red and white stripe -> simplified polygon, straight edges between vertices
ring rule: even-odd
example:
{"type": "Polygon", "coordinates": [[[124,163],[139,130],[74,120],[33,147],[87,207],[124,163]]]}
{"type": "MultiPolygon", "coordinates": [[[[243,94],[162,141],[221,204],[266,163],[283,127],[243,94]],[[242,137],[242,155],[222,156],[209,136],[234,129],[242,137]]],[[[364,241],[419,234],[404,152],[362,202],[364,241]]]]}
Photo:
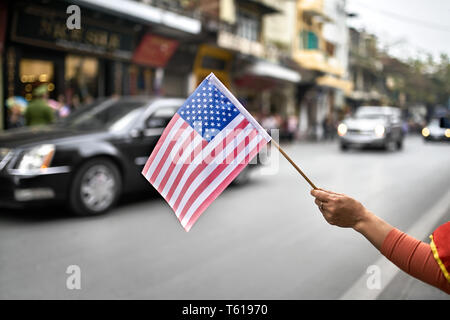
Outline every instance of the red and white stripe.
{"type": "Polygon", "coordinates": [[[142,173],[162,195],[172,208],[184,228],[188,231],[201,214],[232,181],[267,142],[267,141],[258,131],[243,115],[239,115],[234,119],[215,137],[209,143],[204,139],[177,114],[176,114],[168,125],[147,162],[142,173]]]}

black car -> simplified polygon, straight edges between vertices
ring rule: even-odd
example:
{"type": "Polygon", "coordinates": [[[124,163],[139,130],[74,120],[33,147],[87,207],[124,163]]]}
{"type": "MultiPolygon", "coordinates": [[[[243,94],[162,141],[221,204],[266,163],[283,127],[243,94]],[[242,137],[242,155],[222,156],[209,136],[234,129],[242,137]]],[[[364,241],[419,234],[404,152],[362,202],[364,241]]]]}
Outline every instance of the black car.
{"type": "MultiPolygon", "coordinates": [[[[173,98],[125,97],[117,99],[103,99],[72,114],[64,120],[54,125],[44,127],[15,129],[0,134],[0,207],[9,206],[22,207],[27,205],[54,202],[67,204],[74,213],[84,215],[104,213],[114,205],[121,194],[134,192],[152,188],[141,174],[144,165],[156,144],[165,127],[177,110],[183,103],[185,99],[173,98]]],[[[242,183],[248,179],[248,169],[242,171],[237,180],[242,183]]]]}

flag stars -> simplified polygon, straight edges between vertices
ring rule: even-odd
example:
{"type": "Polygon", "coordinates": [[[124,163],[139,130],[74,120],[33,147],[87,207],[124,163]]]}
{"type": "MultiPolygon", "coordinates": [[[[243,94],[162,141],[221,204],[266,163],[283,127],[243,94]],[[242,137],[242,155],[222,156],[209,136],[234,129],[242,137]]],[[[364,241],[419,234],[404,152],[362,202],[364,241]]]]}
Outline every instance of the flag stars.
{"type": "Polygon", "coordinates": [[[228,125],[239,112],[227,97],[211,83],[207,82],[200,87],[199,87],[186,103],[186,105],[179,110],[178,114],[196,130],[200,134],[208,141],[210,141],[228,125]]]}

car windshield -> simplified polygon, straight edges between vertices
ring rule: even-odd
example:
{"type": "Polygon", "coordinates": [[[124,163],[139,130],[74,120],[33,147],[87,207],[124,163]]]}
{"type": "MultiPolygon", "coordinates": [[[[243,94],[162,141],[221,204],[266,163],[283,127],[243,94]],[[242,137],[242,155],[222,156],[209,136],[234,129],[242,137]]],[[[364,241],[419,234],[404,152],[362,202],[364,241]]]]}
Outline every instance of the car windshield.
{"type": "Polygon", "coordinates": [[[372,108],[364,108],[360,109],[356,112],[355,117],[357,119],[376,119],[387,118],[389,115],[384,110],[372,108]]]}
{"type": "Polygon", "coordinates": [[[142,107],[146,105],[141,101],[130,101],[107,99],[101,99],[89,105],[82,107],[78,110],[59,123],[61,125],[72,128],[89,130],[98,128],[116,131],[124,128],[135,120],[142,113],[142,107]]]}
{"type": "Polygon", "coordinates": [[[428,126],[431,127],[435,127],[439,128],[440,126],[440,120],[438,119],[433,119],[429,122],[428,126]]]}

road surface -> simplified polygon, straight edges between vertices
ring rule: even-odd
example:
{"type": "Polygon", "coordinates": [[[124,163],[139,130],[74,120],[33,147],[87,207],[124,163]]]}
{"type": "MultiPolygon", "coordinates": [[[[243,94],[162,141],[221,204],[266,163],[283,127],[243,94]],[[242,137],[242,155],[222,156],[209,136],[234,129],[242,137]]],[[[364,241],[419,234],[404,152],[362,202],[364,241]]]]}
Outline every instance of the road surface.
{"type": "MultiPolygon", "coordinates": [[[[63,208],[18,211],[0,209],[0,298],[65,299],[339,299],[360,279],[366,275],[366,269],[380,259],[381,255],[361,236],[352,230],[338,228],[326,224],[309,194],[310,188],[286,160],[279,158],[279,167],[275,175],[254,170],[251,181],[247,186],[229,188],[208,208],[188,234],[184,231],[167,204],[157,196],[148,196],[123,203],[107,215],[84,218],[71,217],[63,208]],[[67,267],[75,264],[81,269],[81,290],[70,290],[66,288],[67,267]]],[[[450,191],[450,145],[436,143],[426,144],[418,137],[410,137],[405,142],[404,150],[397,152],[386,152],[375,150],[353,151],[342,153],[335,142],[286,145],[284,149],[300,166],[318,186],[349,194],[356,198],[378,215],[405,231],[420,223],[430,208],[450,191]]],[[[401,273],[388,283],[383,283],[382,269],[379,298],[399,298],[411,296],[417,298],[448,298],[433,288],[415,283],[399,289],[401,273]]],[[[450,212],[447,206],[440,217],[441,221],[449,220],[450,212]]],[[[420,236],[424,241],[431,230],[421,230],[420,236]]]]}

